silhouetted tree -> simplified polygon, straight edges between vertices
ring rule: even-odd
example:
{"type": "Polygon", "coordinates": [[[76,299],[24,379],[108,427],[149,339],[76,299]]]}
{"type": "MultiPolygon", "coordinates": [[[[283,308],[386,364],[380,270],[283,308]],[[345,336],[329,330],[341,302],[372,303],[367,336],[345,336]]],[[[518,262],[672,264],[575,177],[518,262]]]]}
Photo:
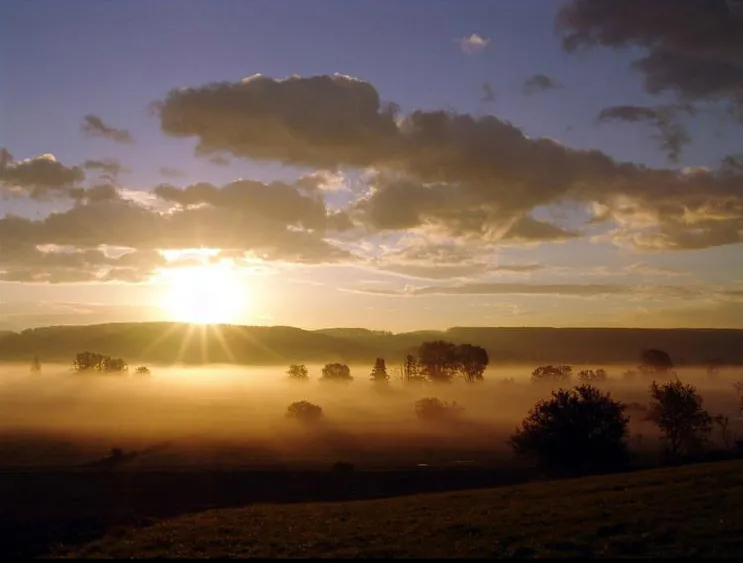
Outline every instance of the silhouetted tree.
{"type": "Polygon", "coordinates": [[[122,373],[128,371],[128,365],[123,359],[104,356],[102,363],[103,367],[103,371],[110,373],[122,373]]]}
{"type": "Polygon", "coordinates": [[[415,402],[415,411],[419,419],[424,420],[435,421],[450,420],[454,417],[458,416],[464,409],[455,402],[451,403],[444,402],[437,398],[423,398],[415,402]]]}
{"type": "Polygon", "coordinates": [[[713,417],[713,423],[718,427],[721,441],[725,449],[728,450],[732,449],[733,443],[733,436],[730,427],[730,420],[729,416],[720,415],[713,417]]]}
{"type": "Polygon", "coordinates": [[[466,381],[471,382],[482,381],[484,373],[489,363],[489,357],[487,352],[483,347],[467,344],[463,344],[457,347],[456,351],[459,367],[466,381]]]}
{"type": "Polygon", "coordinates": [[[402,367],[402,379],[406,382],[418,382],[425,381],[425,377],[420,372],[420,368],[417,360],[415,356],[409,353],[406,357],[402,367]]]}
{"type": "Polygon", "coordinates": [[[450,382],[459,369],[460,365],[456,344],[440,340],[435,341],[423,342],[420,346],[418,352],[418,362],[422,374],[426,376],[433,382],[450,382]]]}
{"type": "Polygon", "coordinates": [[[32,361],[30,369],[32,374],[39,374],[41,371],[41,363],[38,357],[39,356],[34,356],[33,360],[32,361]]]}
{"type": "Polygon", "coordinates": [[[596,370],[588,369],[579,371],[577,375],[579,381],[587,383],[596,382],[602,382],[607,380],[607,374],[605,370],[601,368],[596,370]]]}
{"type": "Polygon", "coordinates": [[[74,369],[79,372],[93,370],[101,371],[103,368],[103,363],[104,357],[100,354],[86,351],[77,354],[73,364],[74,369]]]}
{"type": "Polygon", "coordinates": [[[668,353],[662,350],[656,349],[646,349],[641,351],[640,358],[641,362],[639,369],[643,374],[650,375],[671,375],[674,365],[668,353]]]}
{"type": "Polygon", "coordinates": [[[136,368],[135,373],[136,375],[141,376],[147,376],[151,375],[150,369],[145,366],[140,366],[136,368]]]}
{"type": "Polygon", "coordinates": [[[308,381],[309,379],[308,371],[305,365],[291,364],[288,369],[287,373],[290,379],[294,381],[308,381]]]}
{"type": "Polygon", "coordinates": [[[628,457],[626,441],[628,418],[623,415],[624,406],[591,385],[583,385],[570,389],[560,389],[553,392],[551,399],[539,401],[524,420],[521,428],[510,438],[509,443],[517,455],[533,458],[542,470],[559,473],[577,473],[618,468],[626,464],[628,457]]]}
{"type": "Polygon", "coordinates": [[[384,358],[377,358],[371,372],[370,377],[371,380],[377,383],[385,383],[389,381],[389,375],[387,371],[386,364],[384,358]]]}
{"type": "Polygon", "coordinates": [[[569,382],[572,374],[572,367],[565,365],[544,365],[537,368],[531,373],[531,381],[534,383],[564,383],[569,382]]]}
{"type": "Polygon", "coordinates": [[[677,381],[672,381],[658,385],[655,381],[651,385],[650,390],[651,400],[648,418],[658,426],[662,432],[668,455],[674,457],[699,451],[706,440],[711,430],[712,418],[702,407],[703,400],[694,386],[677,381]]]}
{"type": "Polygon", "coordinates": [[[350,369],[348,365],[339,363],[330,363],[323,366],[321,380],[328,381],[350,381],[353,379],[350,373],[350,369]]]}
{"type": "Polygon", "coordinates": [[[291,404],[287,409],[286,417],[306,423],[311,423],[319,421],[323,417],[323,412],[321,407],[306,401],[299,401],[291,404]]]}

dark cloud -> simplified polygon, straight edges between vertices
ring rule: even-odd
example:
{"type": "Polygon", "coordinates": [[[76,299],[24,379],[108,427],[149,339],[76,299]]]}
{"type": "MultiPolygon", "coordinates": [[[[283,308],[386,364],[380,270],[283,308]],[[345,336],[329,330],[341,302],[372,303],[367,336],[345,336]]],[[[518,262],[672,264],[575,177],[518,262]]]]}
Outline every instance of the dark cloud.
{"type": "Polygon", "coordinates": [[[85,136],[103,138],[111,140],[115,142],[124,144],[133,143],[134,139],[129,131],[125,129],[121,129],[113,127],[104,123],[102,119],[95,115],[89,114],[84,117],[81,125],[81,129],[85,136]]]}
{"type": "Polygon", "coordinates": [[[158,107],[163,131],[175,136],[196,136],[201,151],[223,151],[242,157],[267,159],[325,169],[365,166],[377,169],[370,192],[350,207],[353,220],[375,230],[402,230],[420,227],[437,228],[454,237],[483,238],[488,241],[558,239],[573,235],[552,225],[540,224],[530,216],[533,208],[566,201],[591,204],[597,210],[595,220],[612,221],[619,227],[612,240],[636,243],[640,248],[675,249],[742,242],[740,226],[743,176],[733,167],[724,175],[717,171],[701,171],[691,174],[618,162],[600,151],[571,149],[552,139],[529,137],[513,125],[493,116],[478,117],[441,111],[416,111],[398,119],[395,111],[384,109],[372,84],[340,75],[280,80],[260,77],[237,83],[223,83],[172,92],[158,107]]]}
{"type": "Polygon", "coordinates": [[[3,158],[4,164],[0,178],[0,193],[7,193],[18,196],[26,196],[36,199],[44,199],[51,196],[65,196],[70,187],[86,178],[83,172],[79,167],[67,167],[57,161],[53,155],[47,154],[19,161],[10,161],[10,154],[6,151],[3,158]]]}
{"type": "Polygon", "coordinates": [[[523,94],[528,95],[555,89],[561,89],[564,87],[558,82],[549,76],[542,74],[535,74],[524,80],[522,88],[523,94]]]}
{"type": "Polygon", "coordinates": [[[482,93],[482,97],[480,101],[486,103],[494,102],[496,99],[496,93],[489,81],[484,81],[481,86],[482,93]]]}
{"type": "Polygon", "coordinates": [[[96,280],[103,281],[141,282],[147,279],[155,268],[164,266],[166,262],[159,253],[152,251],[130,251],[118,257],[111,257],[101,250],[93,248],[55,248],[42,250],[31,244],[0,246],[0,280],[12,282],[67,283],[88,282],[96,280]]]}
{"type": "Polygon", "coordinates": [[[564,50],[571,52],[584,48],[603,47],[616,49],[634,47],[644,50],[644,54],[633,62],[633,67],[644,75],[646,91],[654,94],[669,91],[686,101],[717,100],[728,103],[732,111],[743,122],[743,20],[731,10],[732,2],[721,0],[572,0],[560,10],[557,23],[562,34],[564,50]]]}
{"type": "Polygon", "coordinates": [[[209,158],[208,161],[213,164],[217,166],[228,166],[230,163],[229,159],[219,155],[216,155],[209,158]]]}
{"type": "Polygon", "coordinates": [[[163,166],[158,169],[159,174],[164,177],[172,179],[184,177],[186,174],[182,171],[176,168],[171,167],[167,166],[163,166]]]}
{"type": "Polygon", "coordinates": [[[82,167],[88,170],[93,170],[99,172],[100,179],[109,182],[113,182],[117,180],[120,174],[128,172],[128,169],[121,164],[117,159],[104,159],[102,160],[85,160],[82,167]]]}
{"type": "Polygon", "coordinates": [[[343,75],[319,76],[308,78],[291,77],[281,81],[257,75],[236,83],[222,82],[195,88],[172,90],[158,108],[161,126],[165,133],[178,137],[195,136],[199,139],[197,150],[203,154],[227,152],[240,157],[276,160],[289,164],[301,164],[326,168],[333,168],[340,162],[361,166],[369,165],[376,160],[385,147],[385,142],[395,132],[394,115],[390,108],[383,107],[377,92],[369,83],[343,75]]]}
{"type": "Polygon", "coordinates": [[[640,106],[624,105],[605,108],[598,113],[596,120],[600,123],[617,120],[631,122],[645,122],[650,124],[658,130],[654,137],[659,143],[659,148],[667,153],[668,159],[674,163],[678,162],[682,150],[691,140],[687,130],[678,120],[681,113],[694,114],[694,108],[688,105],[660,106],[655,108],[640,106]]]}

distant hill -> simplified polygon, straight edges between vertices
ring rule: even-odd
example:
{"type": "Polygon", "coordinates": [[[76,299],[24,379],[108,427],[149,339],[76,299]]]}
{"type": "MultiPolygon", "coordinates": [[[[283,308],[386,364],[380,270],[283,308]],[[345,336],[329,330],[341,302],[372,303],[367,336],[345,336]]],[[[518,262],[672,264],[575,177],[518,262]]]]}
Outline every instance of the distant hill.
{"type": "Polygon", "coordinates": [[[59,326],[0,333],[0,361],[29,361],[36,354],[44,362],[71,362],[76,352],[88,350],[123,358],[130,363],[235,363],[251,365],[267,365],[337,361],[370,363],[378,356],[385,357],[390,364],[397,364],[425,340],[440,339],[483,346],[488,350],[492,363],[525,363],[560,362],[579,364],[634,363],[643,348],[660,348],[666,350],[678,364],[705,364],[714,359],[733,365],[743,365],[743,330],[692,329],[524,328],[454,327],[444,331],[421,331],[395,334],[358,328],[335,328],[310,331],[292,327],[266,327],[221,325],[217,327],[169,323],[118,323],[83,326],[59,326]]]}

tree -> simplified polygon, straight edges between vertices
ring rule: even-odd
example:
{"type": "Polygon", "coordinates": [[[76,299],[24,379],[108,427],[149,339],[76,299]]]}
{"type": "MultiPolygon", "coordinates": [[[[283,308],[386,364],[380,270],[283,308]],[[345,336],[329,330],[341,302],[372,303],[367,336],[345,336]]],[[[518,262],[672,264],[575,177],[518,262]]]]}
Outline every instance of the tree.
{"type": "Polygon", "coordinates": [[[345,381],[349,382],[353,379],[350,373],[350,369],[348,365],[339,363],[330,363],[323,366],[321,380],[326,381],[337,381],[335,382],[345,381]]]}
{"type": "Polygon", "coordinates": [[[147,376],[151,375],[150,369],[145,366],[140,366],[136,368],[135,373],[136,375],[141,376],[147,376]]]}
{"type": "Polygon", "coordinates": [[[420,372],[419,364],[415,356],[411,354],[408,354],[405,359],[402,369],[402,379],[406,382],[416,382],[425,381],[425,379],[420,372]]]}
{"type": "Polygon", "coordinates": [[[32,361],[30,369],[32,374],[37,374],[41,373],[41,363],[38,357],[39,356],[34,356],[33,360],[32,361]]]}
{"type": "Polygon", "coordinates": [[[455,402],[451,403],[444,402],[437,398],[424,398],[419,400],[415,404],[415,409],[417,417],[422,420],[436,421],[449,420],[459,415],[464,409],[455,402]]]}
{"type": "Polygon", "coordinates": [[[300,381],[304,382],[309,380],[308,370],[305,365],[291,364],[288,369],[287,373],[290,379],[294,381],[300,381]]]}
{"type": "Polygon", "coordinates": [[[587,370],[582,370],[578,372],[577,376],[579,381],[587,383],[594,382],[602,382],[607,380],[607,372],[603,369],[600,368],[596,370],[589,369],[587,370]]]}
{"type": "Polygon", "coordinates": [[[585,384],[571,389],[560,389],[553,392],[551,399],[539,401],[524,420],[521,428],[508,440],[516,455],[533,458],[542,470],[559,473],[580,473],[621,467],[629,460],[626,441],[628,418],[624,416],[624,405],[612,399],[609,393],[603,393],[593,386],[585,384]]]}
{"type": "Polygon", "coordinates": [[[650,390],[651,400],[648,418],[660,428],[669,455],[673,458],[698,451],[706,440],[711,430],[712,420],[710,416],[702,407],[703,400],[694,386],[677,381],[663,383],[659,385],[654,381],[651,385],[650,390]]]}
{"type": "Polygon", "coordinates": [[[672,373],[674,365],[668,353],[662,350],[656,349],[646,349],[641,351],[640,357],[641,361],[639,368],[640,372],[647,375],[667,375],[672,373]]]}
{"type": "Polygon", "coordinates": [[[323,411],[321,407],[306,401],[297,401],[288,406],[286,416],[289,418],[297,420],[304,423],[314,423],[319,421],[323,415],[323,411]]]}
{"type": "Polygon", "coordinates": [[[103,361],[104,357],[100,354],[85,351],[77,354],[73,364],[74,369],[79,372],[93,370],[101,371],[103,368],[103,361]]]}
{"type": "Polygon", "coordinates": [[[104,356],[102,362],[103,367],[103,371],[110,373],[122,373],[128,371],[128,365],[123,359],[104,356]]]}
{"type": "Polygon", "coordinates": [[[572,373],[572,367],[565,365],[544,365],[537,368],[532,372],[531,377],[532,383],[540,383],[545,382],[553,383],[558,382],[562,383],[567,382],[570,380],[572,373]]]}
{"type": "Polygon", "coordinates": [[[386,364],[384,358],[377,358],[371,372],[370,377],[371,380],[377,383],[387,383],[389,380],[389,375],[387,371],[386,364]]]}
{"type": "Polygon", "coordinates": [[[463,344],[458,346],[456,351],[458,358],[459,367],[466,381],[469,382],[482,381],[484,373],[489,363],[489,357],[487,352],[483,347],[467,344],[463,344]]]}
{"type": "Polygon", "coordinates": [[[418,363],[421,369],[422,374],[426,376],[433,382],[449,382],[459,369],[460,365],[456,345],[452,343],[441,340],[424,342],[420,346],[418,352],[418,363]]]}

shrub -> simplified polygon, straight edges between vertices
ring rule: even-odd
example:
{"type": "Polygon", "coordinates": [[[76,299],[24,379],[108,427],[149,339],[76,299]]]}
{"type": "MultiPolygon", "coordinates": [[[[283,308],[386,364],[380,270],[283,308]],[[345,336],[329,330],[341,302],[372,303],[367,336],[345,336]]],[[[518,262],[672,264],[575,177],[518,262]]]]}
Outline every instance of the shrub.
{"type": "Polygon", "coordinates": [[[136,368],[135,373],[136,375],[141,376],[147,376],[151,375],[151,373],[148,367],[144,366],[140,366],[136,368]]]}
{"type": "Polygon", "coordinates": [[[573,389],[560,389],[553,392],[550,399],[539,401],[524,420],[521,428],[510,438],[509,443],[517,455],[533,458],[540,469],[556,473],[580,473],[608,469],[615,469],[625,465],[628,460],[626,440],[628,418],[623,415],[625,406],[590,385],[582,385],[573,389]]]}
{"type": "Polygon", "coordinates": [[[450,420],[460,414],[465,409],[455,402],[449,403],[442,401],[437,398],[425,398],[418,400],[415,404],[415,411],[419,419],[433,421],[450,420]]]}
{"type": "Polygon", "coordinates": [[[287,417],[301,422],[310,423],[319,421],[323,415],[323,411],[321,407],[306,401],[299,401],[291,404],[287,409],[287,417]]]}

